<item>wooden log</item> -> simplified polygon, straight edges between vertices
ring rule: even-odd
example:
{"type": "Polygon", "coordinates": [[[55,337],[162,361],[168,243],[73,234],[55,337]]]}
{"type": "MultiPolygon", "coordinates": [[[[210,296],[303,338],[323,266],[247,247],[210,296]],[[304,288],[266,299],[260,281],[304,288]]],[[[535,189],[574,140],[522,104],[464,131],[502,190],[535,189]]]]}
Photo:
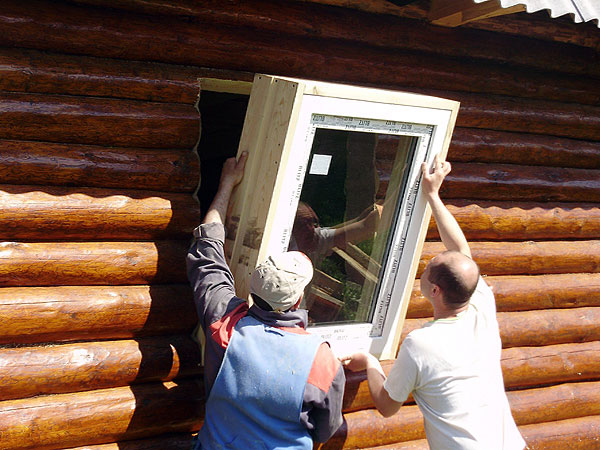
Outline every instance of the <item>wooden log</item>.
{"type": "Polygon", "coordinates": [[[190,194],[169,194],[150,191],[118,191],[102,189],[78,188],[64,188],[0,185],[0,207],[2,211],[0,218],[0,239],[11,240],[111,240],[148,240],[176,238],[190,238],[193,230],[200,221],[200,211],[197,203],[190,194]]]}
{"type": "MultiPolygon", "coordinates": [[[[491,275],[547,274],[570,273],[593,273],[600,272],[600,241],[544,241],[536,242],[529,241],[525,242],[474,242],[470,243],[474,259],[479,266],[482,274],[491,275]]],[[[446,249],[441,242],[426,242],[423,248],[418,273],[419,277],[428,262],[432,258],[446,249]]]]}
{"type": "MultiPolygon", "coordinates": [[[[243,24],[252,14],[233,14],[229,7],[224,14],[235,20],[234,25],[223,26],[213,15],[202,22],[201,26],[161,14],[159,23],[144,16],[99,9],[55,6],[50,12],[45,7],[23,9],[18,5],[11,5],[0,19],[0,43],[10,46],[18,46],[105,57],[171,62],[319,79],[391,87],[406,90],[407,86],[431,87],[434,79],[436,88],[452,90],[467,82],[466,89],[489,93],[491,83],[499,94],[514,95],[517,90],[525,95],[538,95],[540,85],[569,103],[575,97],[591,98],[590,88],[594,83],[583,80],[571,90],[575,77],[562,76],[555,80],[540,81],[537,72],[529,72],[525,78],[521,67],[511,74],[502,73],[508,66],[495,64],[488,67],[484,61],[472,62],[473,42],[480,42],[481,34],[476,32],[453,47],[450,43],[456,41],[456,34],[433,37],[441,31],[433,27],[425,37],[436,42],[421,47],[424,36],[423,23],[411,21],[400,27],[395,19],[386,32],[380,33],[366,53],[353,42],[345,42],[337,38],[316,42],[313,34],[296,36],[289,34],[290,20],[282,5],[259,11],[260,29],[269,28],[264,22],[278,23],[265,15],[265,11],[282,11],[279,22],[286,30],[255,33],[255,23],[243,24]],[[391,40],[407,45],[407,49],[390,51],[381,46],[381,38],[402,29],[404,38],[391,40]],[[445,43],[442,51],[451,53],[451,48],[463,53],[465,60],[459,61],[454,57],[429,56],[432,49],[440,48],[438,39],[445,43]],[[324,62],[321,73],[315,73],[315,58],[324,62]],[[285,48],[280,45],[282,32],[287,42],[285,48]],[[329,49],[327,59],[322,52],[323,48],[329,49]],[[390,71],[393,66],[402,67],[402,70],[390,71]],[[415,48],[423,50],[422,54],[414,54],[415,48]],[[248,42],[253,42],[252,51],[248,49],[248,42]],[[449,68],[440,73],[439,67],[449,68]],[[125,37],[123,30],[131,30],[125,37]],[[38,39],[43,34],[46,40],[38,39]]],[[[558,70],[586,70],[594,65],[580,63],[596,56],[593,52],[574,56],[583,49],[568,45],[563,49],[555,48],[549,62],[555,64],[559,53],[565,53],[558,70]]],[[[496,55],[501,61],[518,58],[517,46],[507,53],[503,35],[502,41],[484,45],[480,57],[491,60],[498,47],[504,55],[496,55]]],[[[547,43],[523,42],[524,56],[537,66],[544,55],[548,54],[547,43]],[[536,53],[532,48],[539,45],[541,50],[536,53]]],[[[338,26],[340,9],[329,12],[331,23],[345,39],[348,35],[347,28],[338,26]]],[[[305,17],[312,24],[320,14],[307,13],[305,17]]],[[[381,17],[377,17],[373,30],[382,30],[381,17]]],[[[352,29],[362,30],[371,28],[352,25],[352,29]]],[[[212,7],[206,10],[219,11],[225,8],[212,7]]],[[[485,39],[498,37],[486,33],[485,39]]]]}
{"type": "Polygon", "coordinates": [[[0,90],[18,92],[127,98],[139,100],[194,104],[198,96],[197,69],[189,67],[132,61],[126,61],[57,54],[32,50],[0,48],[0,90]]]}
{"type": "Polygon", "coordinates": [[[505,386],[510,389],[589,380],[600,380],[600,362],[597,356],[600,349],[600,342],[594,340],[593,342],[553,345],[541,347],[516,347],[503,350],[501,361],[505,386]]]}
{"type": "MultiPolygon", "coordinates": [[[[503,348],[526,346],[538,346],[578,342],[585,342],[600,340],[600,308],[596,307],[584,308],[558,309],[516,312],[498,312],[497,316],[503,348]]],[[[412,330],[422,327],[430,319],[405,319],[401,340],[412,330]]]]}
{"type": "MultiPolygon", "coordinates": [[[[588,450],[597,448],[600,441],[600,415],[591,416],[552,422],[520,426],[519,430],[527,443],[527,448],[531,450],[563,450],[567,448],[571,450],[588,450]]],[[[430,450],[426,439],[417,440],[369,448],[363,450],[430,450]]]]}
{"type": "Polygon", "coordinates": [[[91,342],[32,347],[0,348],[0,381],[2,385],[0,400],[6,400],[43,395],[83,391],[124,386],[155,381],[169,381],[179,377],[200,375],[201,355],[199,347],[189,336],[172,336],[130,340],[91,342]]]}
{"type": "Polygon", "coordinates": [[[199,114],[192,105],[186,105],[167,103],[154,103],[126,100],[100,98],[0,92],[0,138],[5,139],[31,140],[131,147],[170,148],[192,148],[197,142],[199,135],[199,114]]]}
{"type": "Polygon", "coordinates": [[[3,325],[0,331],[0,344],[26,344],[46,342],[110,339],[122,339],[164,334],[191,333],[197,321],[190,286],[181,285],[126,286],[77,286],[0,288],[0,321],[3,325]]]}
{"type": "Polygon", "coordinates": [[[471,162],[508,164],[581,168],[596,169],[600,166],[600,143],[596,142],[568,139],[541,135],[505,132],[499,131],[457,127],[454,131],[447,158],[452,162],[471,162]]]}
{"type": "MultiPolygon", "coordinates": [[[[485,277],[486,282],[492,287],[496,301],[497,311],[520,311],[593,306],[600,306],[600,273],[593,274],[556,274],[548,275],[485,277]]],[[[433,316],[433,309],[430,302],[420,293],[420,280],[416,280],[413,289],[407,312],[407,318],[421,318],[433,316]]]]}
{"type": "Polygon", "coordinates": [[[195,381],[180,381],[182,382],[152,383],[131,387],[124,387],[76,393],[60,394],[16,400],[10,400],[0,403],[0,428],[3,432],[2,445],[4,450],[30,449],[49,450],[145,438],[166,433],[188,432],[199,430],[202,421],[201,406],[205,400],[201,384],[195,381]]]}
{"type": "Polygon", "coordinates": [[[0,140],[0,176],[3,183],[26,185],[34,182],[39,185],[78,186],[135,189],[173,192],[193,192],[198,185],[199,167],[197,156],[188,149],[165,150],[115,147],[107,148],[96,146],[70,144],[68,145],[28,141],[0,140]]]}
{"type": "MultiPolygon", "coordinates": [[[[506,390],[577,381],[600,380],[600,363],[596,357],[600,344],[597,340],[592,342],[551,345],[540,347],[517,347],[502,350],[501,363],[506,390]]],[[[375,407],[369,392],[366,378],[366,372],[346,372],[347,380],[343,408],[343,412],[352,412],[375,407]]],[[[394,360],[382,361],[384,371],[387,375],[394,364],[394,360]]]]}
{"type": "Polygon", "coordinates": [[[446,178],[447,182],[441,187],[440,194],[445,198],[475,198],[485,200],[518,201],[569,202],[600,202],[600,182],[597,170],[530,166],[521,166],[501,164],[495,165],[476,163],[454,163],[452,172],[446,178]]]}
{"type": "MultiPolygon", "coordinates": [[[[600,205],[593,203],[552,203],[479,201],[464,199],[450,199],[446,202],[449,210],[457,220],[461,228],[469,241],[478,240],[535,240],[558,239],[595,239],[600,237],[600,205]]],[[[440,239],[434,218],[429,225],[427,239],[440,239]]]]}
{"type": "Polygon", "coordinates": [[[400,408],[399,412],[389,418],[383,418],[374,408],[345,414],[343,423],[330,440],[320,446],[319,450],[329,450],[365,448],[388,444],[425,438],[425,434],[422,415],[416,405],[408,405],[400,408]]]}
{"type": "Polygon", "coordinates": [[[362,450],[430,450],[430,448],[427,439],[420,439],[416,440],[406,442],[395,443],[388,445],[367,448],[362,450]]]}
{"type": "Polygon", "coordinates": [[[171,433],[158,437],[138,440],[126,441],[121,441],[116,443],[95,445],[86,445],[81,447],[66,449],[67,450],[163,450],[167,449],[172,450],[191,450],[193,435],[190,433],[171,433]]]}
{"type": "MultiPolygon", "coordinates": [[[[496,59],[505,62],[517,60],[520,65],[531,65],[555,70],[597,73],[597,67],[564,67],[548,56],[547,51],[574,61],[577,56],[586,56],[596,60],[593,50],[579,48],[573,45],[557,44],[505,34],[501,35],[462,28],[453,32],[425,23],[422,10],[417,16],[406,16],[404,11],[411,6],[399,8],[385,1],[362,2],[342,0],[330,0],[317,2],[332,4],[343,8],[331,8],[326,6],[294,3],[287,5],[271,1],[257,1],[249,5],[244,2],[235,2],[225,9],[217,0],[198,3],[185,1],[173,2],[164,1],[118,0],[117,7],[137,13],[141,11],[155,15],[191,16],[210,23],[221,23],[232,27],[244,25],[280,34],[290,33],[337,40],[347,40],[349,36],[346,30],[353,28],[352,39],[364,44],[396,49],[405,48],[469,58],[496,59]],[[421,19],[417,21],[390,16],[398,11],[402,16],[421,19]],[[370,10],[376,15],[360,12],[355,9],[370,10]],[[445,48],[440,48],[439,42],[446,42],[445,48]],[[532,56],[537,52],[541,52],[537,59],[532,56]],[[542,51],[548,45],[552,50],[542,51]]],[[[103,0],[77,0],[83,3],[115,7],[115,3],[103,0]]]]}
{"type": "Polygon", "coordinates": [[[29,286],[96,285],[184,283],[187,281],[185,270],[185,256],[187,252],[188,242],[178,241],[157,241],[155,242],[92,242],[36,243],[8,242],[0,243],[0,287],[29,286]]]}
{"type": "Polygon", "coordinates": [[[509,402],[514,419],[519,426],[523,425],[568,419],[600,414],[600,382],[582,382],[580,383],[567,383],[549,387],[507,392],[509,402]]]}
{"type": "Polygon", "coordinates": [[[565,449],[574,450],[587,450],[599,448],[600,444],[600,414],[591,416],[537,424],[526,425],[519,428],[530,450],[561,450],[565,449]]]}
{"type": "MultiPolygon", "coordinates": [[[[600,414],[600,382],[581,382],[541,388],[518,391],[512,391],[507,393],[513,416],[518,426],[530,424],[569,419],[600,414]]],[[[344,414],[345,422],[329,441],[320,448],[325,449],[345,449],[374,447],[425,438],[422,416],[416,405],[407,405],[400,408],[399,412],[390,418],[384,418],[373,409],[368,409],[344,414]]]]}
{"type": "Polygon", "coordinates": [[[588,308],[556,309],[549,310],[514,312],[502,312],[497,315],[503,347],[536,346],[578,342],[586,342],[600,340],[600,307],[590,307],[588,308]]]}

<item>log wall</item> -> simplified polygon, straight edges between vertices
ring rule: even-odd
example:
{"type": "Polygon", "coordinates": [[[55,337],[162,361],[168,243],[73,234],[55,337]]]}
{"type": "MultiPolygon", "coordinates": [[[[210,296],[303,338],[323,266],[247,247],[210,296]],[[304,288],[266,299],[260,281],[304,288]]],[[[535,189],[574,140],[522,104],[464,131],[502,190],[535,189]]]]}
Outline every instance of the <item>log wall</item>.
{"type": "MultiPolygon", "coordinates": [[[[185,275],[184,258],[191,231],[202,215],[193,195],[202,171],[202,183],[198,196],[204,204],[215,189],[221,161],[234,154],[244,112],[244,97],[200,95],[200,115],[196,108],[199,76],[210,75],[250,80],[255,72],[397,89],[460,100],[461,108],[448,157],[454,168],[441,192],[472,244],[474,256],[495,292],[503,345],[502,366],[512,412],[531,449],[600,448],[599,347],[600,335],[600,36],[595,26],[548,18],[545,12],[501,17],[449,29],[426,24],[427,1],[419,0],[401,9],[377,2],[254,0],[250,2],[133,0],[3,1],[0,9],[0,322],[0,432],[3,449],[185,449],[202,422],[204,401],[199,350],[189,336],[195,324],[195,312],[185,275]]],[[[373,408],[363,374],[348,374],[344,425],[323,448],[427,449],[420,412],[410,403],[395,416],[384,420],[373,408]]],[[[428,321],[433,311],[420,292],[417,278],[403,334],[428,321]]],[[[421,257],[421,269],[442,248],[433,222],[421,257]]],[[[379,155],[378,168],[383,184],[388,177],[391,155],[379,155]]]]}

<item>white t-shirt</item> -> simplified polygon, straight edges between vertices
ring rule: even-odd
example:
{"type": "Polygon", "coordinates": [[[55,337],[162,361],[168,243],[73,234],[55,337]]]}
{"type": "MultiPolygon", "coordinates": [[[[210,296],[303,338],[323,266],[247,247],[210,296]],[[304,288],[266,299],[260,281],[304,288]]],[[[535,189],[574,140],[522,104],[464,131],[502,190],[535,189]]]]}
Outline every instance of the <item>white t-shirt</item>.
{"type": "Polygon", "coordinates": [[[495,300],[490,287],[480,278],[467,310],[460,313],[456,318],[435,320],[412,332],[403,341],[396,361],[384,386],[392,399],[403,403],[411,392],[424,417],[426,434],[431,450],[521,450],[526,446],[513,419],[504,389],[500,361],[501,343],[496,315],[495,300]]]}

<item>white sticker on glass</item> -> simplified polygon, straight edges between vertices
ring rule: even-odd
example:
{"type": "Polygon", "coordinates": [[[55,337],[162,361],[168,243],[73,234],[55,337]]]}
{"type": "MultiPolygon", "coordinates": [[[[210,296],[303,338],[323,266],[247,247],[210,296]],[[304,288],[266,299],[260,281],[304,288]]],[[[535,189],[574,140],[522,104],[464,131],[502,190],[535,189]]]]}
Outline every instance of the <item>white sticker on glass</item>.
{"type": "Polygon", "coordinates": [[[311,165],[309,170],[309,174],[314,175],[328,175],[329,169],[331,163],[332,155],[314,154],[312,160],[311,165]]]}

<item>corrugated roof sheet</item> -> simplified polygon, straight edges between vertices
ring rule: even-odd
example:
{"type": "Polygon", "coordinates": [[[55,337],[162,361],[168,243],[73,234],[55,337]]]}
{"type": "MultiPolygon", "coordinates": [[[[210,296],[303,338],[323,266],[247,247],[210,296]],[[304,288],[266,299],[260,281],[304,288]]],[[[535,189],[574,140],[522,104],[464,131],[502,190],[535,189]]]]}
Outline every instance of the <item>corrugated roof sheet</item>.
{"type": "MultiPolygon", "coordinates": [[[[576,23],[585,22],[595,20],[598,27],[600,27],[600,0],[500,0],[502,7],[506,8],[518,5],[525,5],[527,13],[531,13],[539,11],[543,9],[547,9],[551,17],[555,18],[566,14],[570,14],[576,23]]],[[[476,3],[482,3],[489,0],[472,0],[476,3]]]]}

